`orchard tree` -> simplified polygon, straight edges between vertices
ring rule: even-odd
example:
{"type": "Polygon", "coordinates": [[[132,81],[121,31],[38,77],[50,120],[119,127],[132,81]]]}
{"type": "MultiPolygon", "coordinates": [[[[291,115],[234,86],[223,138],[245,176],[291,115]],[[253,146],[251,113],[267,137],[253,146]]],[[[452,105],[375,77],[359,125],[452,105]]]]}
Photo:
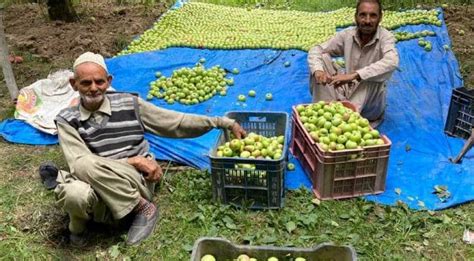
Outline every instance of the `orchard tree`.
{"type": "Polygon", "coordinates": [[[75,11],[70,0],[48,0],[47,3],[48,9],[48,13],[51,20],[60,20],[64,21],[69,22],[75,21],[77,18],[76,12],[75,11]]]}

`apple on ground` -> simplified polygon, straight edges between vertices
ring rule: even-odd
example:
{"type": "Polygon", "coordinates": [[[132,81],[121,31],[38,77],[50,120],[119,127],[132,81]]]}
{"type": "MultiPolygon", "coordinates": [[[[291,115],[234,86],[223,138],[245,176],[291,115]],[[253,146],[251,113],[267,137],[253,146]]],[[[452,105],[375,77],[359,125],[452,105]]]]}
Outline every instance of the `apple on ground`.
{"type": "Polygon", "coordinates": [[[295,165],[293,163],[289,163],[287,164],[287,168],[289,171],[293,171],[295,169],[295,165]]]}
{"type": "Polygon", "coordinates": [[[266,93],[265,98],[267,101],[271,101],[273,98],[272,93],[266,93]]]}
{"type": "Polygon", "coordinates": [[[207,254],[208,255],[204,255],[201,259],[201,261],[216,261],[215,257],[213,255],[207,254]]]}

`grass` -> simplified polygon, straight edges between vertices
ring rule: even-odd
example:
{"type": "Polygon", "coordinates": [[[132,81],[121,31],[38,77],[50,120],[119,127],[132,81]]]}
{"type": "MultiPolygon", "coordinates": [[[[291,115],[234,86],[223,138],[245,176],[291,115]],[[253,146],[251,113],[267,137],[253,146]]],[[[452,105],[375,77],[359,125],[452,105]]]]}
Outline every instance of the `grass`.
{"type": "Polygon", "coordinates": [[[474,204],[467,204],[460,207],[438,212],[422,211],[411,211],[404,205],[393,207],[379,205],[359,199],[339,201],[324,201],[319,206],[312,203],[310,193],[303,189],[288,192],[285,208],[277,211],[255,211],[238,209],[213,203],[210,178],[207,172],[191,171],[167,175],[167,185],[158,189],[156,201],[160,207],[161,218],[152,237],[136,247],[126,247],[123,242],[124,230],[118,231],[108,228],[100,228],[99,232],[89,235],[89,245],[82,249],[72,249],[65,244],[66,220],[63,214],[53,206],[54,197],[52,192],[44,190],[36,177],[35,168],[43,159],[53,159],[57,162],[65,164],[56,146],[35,148],[29,156],[22,153],[32,150],[28,146],[6,145],[15,152],[2,156],[0,161],[5,178],[0,181],[1,204],[0,209],[0,251],[5,259],[57,258],[90,259],[123,259],[188,260],[195,240],[203,236],[219,236],[240,244],[311,247],[316,244],[331,241],[337,244],[349,244],[354,246],[362,260],[379,260],[389,257],[393,260],[414,260],[427,259],[448,260],[452,259],[467,260],[474,255],[474,249],[460,241],[465,228],[474,229],[473,211],[474,204]]]}
{"type": "MultiPolygon", "coordinates": [[[[340,244],[350,244],[354,246],[361,260],[473,260],[474,248],[462,242],[463,229],[474,229],[474,204],[470,203],[442,211],[413,211],[402,205],[394,207],[384,206],[358,199],[335,201],[325,201],[318,205],[311,203],[312,195],[305,190],[288,191],[284,208],[277,211],[252,211],[219,205],[213,202],[209,174],[205,172],[193,171],[171,173],[167,177],[167,185],[159,188],[156,193],[156,201],[160,207],[161,218],[153,236],[137,247],[127,247],[123,242],[125,230],[99,226],[91,227],[98,232],[89,235],[89,245],[80,249],[70,247],[67,243],[67,217],[54,206],[54,193],[43,189],[36,171],[40,163],[46,160],[54,160],[62,169],[67,166],[58,146],[31,146],[12,144],[1,141],[0,154],[0,260],[132,260],[189,260],[193,243],[201,236],[220,236],[240,244],[310,247],[316,244],[330,241],[340,244]]],[[[61,67],[26,56],[25,68],[30,69],[30,75],[17,75],[19,86],[23,86],[27,78],[44,78],[48,72],[61,67]]],[[[0,120],[12,116],[14,110],[10,104],[0,104],[0,120]]],[[[0,93],[6,95],[5,88],[0,88],[0,93]]],[[[121,46],[122,42],[118,41],[116,46],[121,46]]]]}

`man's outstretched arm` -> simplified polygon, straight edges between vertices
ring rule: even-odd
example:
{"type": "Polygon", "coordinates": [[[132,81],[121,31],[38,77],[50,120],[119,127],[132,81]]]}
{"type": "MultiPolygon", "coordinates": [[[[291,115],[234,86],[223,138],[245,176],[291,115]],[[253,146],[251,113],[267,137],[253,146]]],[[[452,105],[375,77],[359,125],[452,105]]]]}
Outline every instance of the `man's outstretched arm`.
{"type": "Polygon", "coordinates": [[[192,114],[188,114],[160,108],[139,98],[139,104],[140,116],[144,125],[146,130],[160,136],[175,138],[189,138],[201,136],[214,128],[228,129],[233,132],[236,137],[243,137],[246,133],[234,120],[224,117],[210,117],[202,115],[192,114]]]}

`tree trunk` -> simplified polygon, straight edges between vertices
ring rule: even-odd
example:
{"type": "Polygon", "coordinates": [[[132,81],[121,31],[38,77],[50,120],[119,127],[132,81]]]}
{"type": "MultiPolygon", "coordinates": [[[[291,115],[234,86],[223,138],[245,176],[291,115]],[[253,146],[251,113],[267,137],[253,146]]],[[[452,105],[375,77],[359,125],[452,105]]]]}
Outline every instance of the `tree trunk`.
{"type": "Polygon", "coordinates": [[[70,0],[48,0],[47,3],[48,9],[48,13],[51,20],[60,20],[64,21],[69,22],[75,21],[77,18],[76,12],[75,11],[70,0]]]}
{"type": "Polygon", "coordinates": [[[2,67],[3,71],[4,78],[11,97],[11,100],[15,102],[17,98],[18,94],[18,90],[12,69],[10,63],[8,59],[8,55],[9,53],[7,43],[5,38],[3,22],[3,13],[4,11],[2,7],[0,7],[0,66],[2,67]]]}

